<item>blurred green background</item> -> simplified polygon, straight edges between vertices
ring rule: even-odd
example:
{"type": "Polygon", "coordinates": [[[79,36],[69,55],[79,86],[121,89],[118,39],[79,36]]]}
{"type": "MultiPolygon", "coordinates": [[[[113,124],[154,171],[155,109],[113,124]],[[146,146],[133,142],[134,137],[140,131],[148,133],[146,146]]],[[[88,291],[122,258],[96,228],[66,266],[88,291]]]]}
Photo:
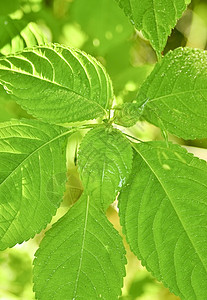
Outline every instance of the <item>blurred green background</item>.
{"type": "MultiPolygon", "coordinates": [[[[132,102],[135,98],[140,85],[151,71],[157,60],[155,53],[148,41],[144,39],[141,33],[135,30],[118,6],[114,0],[7,0],[7,2],[0,0],[0,56],[21,50],[26,46],[32,46],[38,43],[55,42],[79,48],[96,57],[105,67],[110,75],[113,82],[116,99],[114,103],[118,105],[124,102],[132,102]]],[[[45,231],[43,231],[32,240],[0,253],[0,300],[11,300],[15,299],[28,300],[35,299],[32,290],[32,260],[45,231]]],[[[207,0],[193,0],[173,31],[162,54],[180,46],[185,46],[203,49],[207,48],[207,0]]],[[[122,300],[174,300],[178,299],[152,277],[134,256],[125,242],[128,260],[127,273],[124,283],[122,300]]],[[[79,132],[70,138],[67,151],[68,171],[68,180],[63,202],[52,222],[52,223],[65,213],[72,203],[78,199],[82,192],[82,187],[74,160],[83,133],[79,132]]],[[[6,121],[12,118],[32,118],[25,111],[21,109],[9,95],[0,86],[0,122],[6,121]]],[[[164,139],[165,134],[155,127],[145,122],[139,122],[134,127],[122,130],[131,135],[144,140],[157,140],[164,139]]],[[[207,140],[185,141],[170,135],[169,139],[186,146],[188,150],[201,157],[206,159],[207,140]]],[[[108,208],[108,217],[117,229],[121,233],[117,211],[115,205],[108,208]]]]}

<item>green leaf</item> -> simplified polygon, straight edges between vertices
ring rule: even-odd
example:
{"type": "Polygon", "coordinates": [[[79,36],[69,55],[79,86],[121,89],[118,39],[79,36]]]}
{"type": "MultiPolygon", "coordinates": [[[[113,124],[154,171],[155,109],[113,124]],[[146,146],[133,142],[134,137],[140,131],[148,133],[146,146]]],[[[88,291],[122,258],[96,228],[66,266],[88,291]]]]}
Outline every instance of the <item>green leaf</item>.
{"type": "Polygon", "coordinates": [[[191,139],[207,137],[207,56],[207,52],[202,50],[186,48],[179,48],[168,53],[161,62],[156,65],[154,69],[140,89],[137,99],[138,105],[145,105],[144,116],[148,122],[150,122],[157,126],[161,127],[169,132],[185,139],[191,139]]]}
{"type": "Polygon", "coordinates": [[[125,183],[131,170],[132,162],[132,150],[129,142],[119,130],[109,127],[101,126],[101,127],[90,130],[84,138],[81,144],[78,155],[78,164],[83,185],[87,191],[98,204],[100,206],[105,210],[109,205],[109,204],[115,200],[117,194],[125,183]]]}
{"type": "Polygon", "coordinates": [[[80,200],[71,208],[67,214],[56,223],[53,226],[46,234],[36,254],[36,258],[34,262],[34,289],[37,299],[45,300],[52,299],[108,299],[112,300],[117,299],[121,293],[121,289],[125,272],[124,264],[126,263],[124,254],[125,252],[121,238],[101,210],[94,205],[89,196],[82,196],[80,200]]]}
{"type": "Polygon", "coordinates": [[[136,124],[143,112],[144,106],[140,107],[137,106],[137,103],[123,103],[123,105],[119,107],[115,107],[114,120],[115,123],[121,125],[121,126],[130,127],[136,124]]]}
{"type": "Polygon", "coordinates": [[[16,52],[21,51],[26,47],[32,47],[36,45],[41,45],[46,43],[47,41],[46,37],[45,37],[36,24],[32,22],[28,23],[23,19],[19,20],[14,20],[9,17],[0,17],[0,29],[1,27],[0,36],[0,53],[3,55],[7,55],[16,52]]]}
{"type": "Polygon", "coordinates": [[[173,1],[165,0],[145,0],[141,1],[135,0],[116,0],[125,13],[138,30],[141,30],[145,38],[147,38],[159,56],[166,44],[168,36],[170,35],[172,29],[176,24],[177,20],[181,17],[183,12],[185,11],[186,7],[190,0],[171,0],[173,1]]]}
{"type": "Polygon", "coordinates": [[[66,175],[66,139],[71,130],[32,120],[26,121],[20,121],[15,120],[0,124],[0,201],[0,249],[3,250],[8,247],[12,247],[17,243],[21,243],[37,234],[48,224],[55,213],[61,201],[65,187],[66,175]]]}
{"type": "Polygon", "coordinates": [[[132,172],[127,185],[122,191],[120,195],[120,210],[121,224],[123,225],[126,236],[132,250],[147,268],[158,280],[162,281],[174,293],[182,299],[191,300],[202,300],[206,298],[207,290],[207,246],[206,242],[207,212],[207,163],[195,157],[180,146],[169,143],[169,147],[163,142],[148,142],[134,145],[135,153],[134,162],[132,172]]]}
{"type": "Polygon", "coordinates": [[[83,52],[55,44],[55,45],[38,46],[33,48],[24,50],[23,52],[0,59],[0,82],[8,92],[15,96],[18,103],[30,113],[35,116],[53,123],[61,123],[87,120],[100,117],[106,114],[106,110],[110,107],[110,101],[113,95],[111,82],[103,67],[93,58],[83,52]]]}

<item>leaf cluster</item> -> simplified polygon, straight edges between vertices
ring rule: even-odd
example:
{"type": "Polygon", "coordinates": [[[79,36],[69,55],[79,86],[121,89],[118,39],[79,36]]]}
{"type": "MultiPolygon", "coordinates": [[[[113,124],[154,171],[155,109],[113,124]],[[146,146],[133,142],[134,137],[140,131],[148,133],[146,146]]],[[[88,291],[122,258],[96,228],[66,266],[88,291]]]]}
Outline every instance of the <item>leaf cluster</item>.
{"type": "MultiPolygon", "coordinates": [[[[43,300],[54,299],[117,299],[121,294],[126,261],[122,238],[107,218],[105,213],[110,204],[117,199],[121,225],[131,249],[153,275],[174,293],[184,300],[204,300],[207,293],[207,258],[206,233],[207,163],[195,157],[179,145],[166,141],[143,142],[124,133],[127,128],[144,119],[164,131],[184,139],[207,138],[207,70],[207,51],[181,47],[169,52],[165,56],[161,55],[169,34],[190,2],[185,0],[159,1],[116,0],[137,29],[148,39],[157,53],[158,61],[153,70],[141,86],[134,101],[116,106],[113,84],[108,73],[98,60],[83,51],[56,43],[45,43],[45,39],[34,24],[23,25],[23,21],[12,18],[12,5],[0,18],[0,23],[16,33],[9,37],[4,30],[5,38],[1,39],[0,84],[3,90],[34,118],[0,123],[0,250],[6,249],[31,238],[47,226],[59,207],[65,190],[68,172],[67,146],[76,134],[84,133],[77,151],[77,165],[84,191],[80,198],[46,233],[35,255],[34,266],[34,289],[37,299],[43,300]]],[[[82,2],[78,0],[73,13],[82,9],[82,2]]],[[[21,12],[25,14],[25,2],[21,1],[21,12]]],[[[93,36],[93,24],[88,32],[93,36]]]]}

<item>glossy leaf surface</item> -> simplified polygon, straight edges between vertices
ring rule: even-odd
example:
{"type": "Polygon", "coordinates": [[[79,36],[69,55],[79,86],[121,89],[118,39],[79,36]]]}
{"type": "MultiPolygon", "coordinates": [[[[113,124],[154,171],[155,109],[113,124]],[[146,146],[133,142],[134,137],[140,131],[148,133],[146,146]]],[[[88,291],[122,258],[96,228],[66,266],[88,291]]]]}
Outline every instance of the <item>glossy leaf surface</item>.
{"type": "Polygon", "coordinates": [[[48,224],[55,213],[62,199],[65,188],[66,176],[66,156],[65,152],[66,146],[66,137],[70,134],[70,130],[56,126],[52,126],[38,121],[23,121],[13,120],[13,121],[2,123],[0,125],[0,208],[1,212],[0,217],[0,249],[3,250],[8,247],[11,247],[32,237],[43,229],[48,224]]]}
{"type": "Polygon", "coordinates": [[[200,300],[205,299],[207,291],[207,256],[206,258],[207,247],[205,241],[206,237],[207,219],[207,166],[206,162],[198,159],[181,147],[170,143],[168,148],[164,142],[146,142],[148,143],[136,144],[134,147],[136,154],[134,158],[133,170],[127,185],[122,191],[119,199],[120,203],[120,215],[125,234],[132,250],[147,268],[158,280],[162,281],[174,293],[182,299],[195,300],[200,300]]]}
{"type": "Polygon", "coordinates": [[[207,136],[207,52],[202,50],[187,48],[180,48],[168,53],[161,62],[157,64],[152,72],[141,87],[137,97],[137,104],[145,106],[144,112],[144,116],[148,121],[177,136],[187,139],[203,138],[207,136]]]}
{"type": "Polygon", "coordinates": [[[56,45],[40,46],[25,50],[18,54],[8,56],[0,59],[0,82],[8,92],[14,96],[19,104],[30,113],[35,116],[53,123],[60,123],[81,121],[96,118],[105,115],[108,108],[109,108],[112,97],[112,89],[111,82],[103,67],[93,58],[83,52],[54,44],[56,45]]]}
{"type": "Polygon", "coordinates": [[[145,38],[149,39],[150,42],[155,50],[159,55],[166,45],[167,39],[170,34],[172,29],[176,24],[177,20],[181,17],[186,8],[186,5],[190,3],[190,0],[171,0],[173,1],[165,0],[145,0],[141,1],[137,0],[116,0],[125,13],[138,30],[141,30],[145,38]]]}
{"type": "Polygon", "coordinates": [[[109,206],[110,203],[114,201],[118,192],[124,184],[130,173],[132,162],[132,150],[130,144],[120,131],[112,128],[100,127],[88,132],[84,138],[81,144],[78,157],[78,163],[83,184],[89,194],[97,201],[99,205],[105,209],[109,206]]]}
{"type": "Polygon", "coordinates": [[[82,196],[76,204],[70,209],[68,213],[55,224],[46,234],[36,254],[36,258],[34,262],[34,289],[37,299],[45,300],[52,299],[107,299],[116,300],[121,293],[121,289],[125,271],[124,264],[126,263],[124,254],[125,252],[121,238],[101,210],[94,205],[89,196],[82,196]]]}

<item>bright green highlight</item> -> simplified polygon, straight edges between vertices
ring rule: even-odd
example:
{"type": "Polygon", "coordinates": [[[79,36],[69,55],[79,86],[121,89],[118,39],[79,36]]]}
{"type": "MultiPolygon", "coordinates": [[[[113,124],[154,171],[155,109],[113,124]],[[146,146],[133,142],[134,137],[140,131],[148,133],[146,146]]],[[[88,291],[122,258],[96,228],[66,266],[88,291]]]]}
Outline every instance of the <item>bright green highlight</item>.
{"type": "Polygon", "coordinates": [[[170,52],[163,58],[161,62],[157,64],[152,72],[141,87],[137,97],[138,105],[145,105],[144,116],[148,121],[177,136],[186,139],[202,138],[207,137],[207,80],[207,52],[202,50],[187,48],[179,48],[170,52]]]}
{"type": "Polygon", "coordinates": [[[39,46],[25,50],[18,54],[8,56],[0,59],[0,82],[4,87],[8,93],[13,95],[19,104],[34,116],[53,123],[61,123],[88,120],[100,117],[106,114],[113,96],[112,87],[109,77],[100,63],[90,56],[81,51],[72,49],[57,44],[46,46],[39,46]]]}
{"type": "Polygon", "coordinates": [[[79,149],[78,162],[82,182],[86,190],[90,194],[97,205],[105,209],[115,200],[117,194],[126,182],[131,170],[132,162],[132,150],[129,141],[125,138],[121,132],[111,127],[100,126],[100,128],[96,128],[88,132],[84,138],[79,149]]]}
{"type": "Polygon", "coordinates": [[[66,152],[65,154],[67,136],[70,134],[70,130],[53,125],[54,126],[38,121],[31,120],[23,121],[14,120],[0,124],[0,200],[1,198],[0,208],[1,212],[0,217],[0,249],[3,250],[8,247],[12,247],[16,244],[29,239],[46,227],[59,206],[62,199],[65,188],[66,176],[66,152]]]}
{"type": "Polygon", "coordinates": [[[83,195],[64,217],[59,220],[46,234],[36,254],[36,258],[34,262],[34,290],[36,294],[36,299],[46,300],[51,299],[107,299],[116,300],[121,293],[121,288],[123,284],[123,278],[125,275],[125,251],[122,243],[122,239],[102,212],[94,203],[90,196],[83,195]]]}
{"type": "Polygon", "coordinates": [[[205,242],[206,236],[207,190],[207,166],[206,162],[198,159],[181,147],[170,143],[168,147],[164,142],[149,142],[134,145],[135,153],[134,162],[131,176],[128,181],[128,185],[123,190],[119,198],[120,204],[119,203],[121,222],[126,236],[132,250],[147,268],[158,280],[163,282],[172,292],[179,296],[184,300],[201,300],[205,299],[207,292],[206,281],[207,283],[207,246],[205,242]]]}
{"type": "Polygon", "coordinates": [[[0,32],[0,54],[5,55],[21,51],[26,47],[33,47],[33,46],[45,44],[47,41],[46,37],[43,34],[39,28],[36,23],[30,22],[29,23],[24,19],[19,20],[13,19],[9,17],[4,17],[0,16],[0,28],[3,28],[0,32]]]}

